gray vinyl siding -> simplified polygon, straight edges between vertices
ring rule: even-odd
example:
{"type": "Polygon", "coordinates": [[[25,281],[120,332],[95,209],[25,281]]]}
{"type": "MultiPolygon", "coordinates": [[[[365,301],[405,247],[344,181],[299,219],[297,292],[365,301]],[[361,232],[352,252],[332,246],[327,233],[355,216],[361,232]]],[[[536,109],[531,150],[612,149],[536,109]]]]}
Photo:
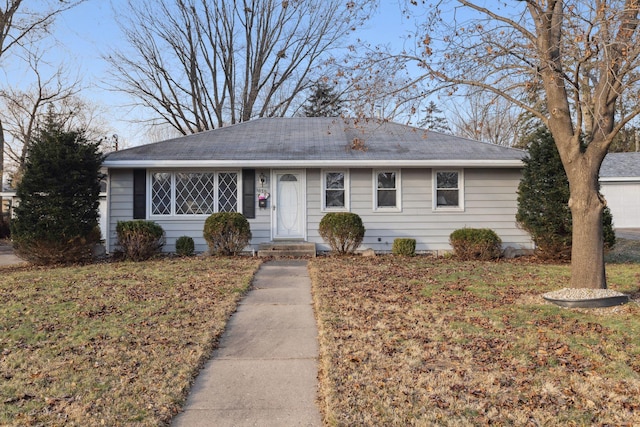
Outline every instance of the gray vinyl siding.
{"type": "MultiPolygon", "coordinates": [[[[489,228],[495,231],[503,241],[503,247],[526,248],[532,248],[533,244],[529,235],[517,226],[515,219],[517,211],[517,190],[521,177],[520,170],[500,169],[496,170],[488,169],[465,169],[465,212],[448,214],[448,233],[444,242],[440,240],[439,245],[448,247],[448,235],[453,231],[462,227],[477,228],[489,228]]],[[[439,211],[431,215],[440,216],[439,211]]]]}
{"type": "MultiPolygon", "coordinates": [[[[532,248],[532,243],[527,233],[518,228],[515,222],[517,207],[516,190],[522,174],[517,170],[503,169],[467,169],[463,170],[465,206],[464,211],[434,211],[432,207],[432,169],[401,169],[401,202],[402,208],[401,212],[374,211],[373,169],[366,169],[350,169],[350,211],[356,213],[362,218],[366,231],[361,249],[370,248],[380,252],[391,251],[394,238],[415,238],[417,242],[416,251],[442,251],[451,249],[448,241],[450,233],[461,227],[480,228],[491,228],[502,238],[503,247],[532,248]]],[[[319,251],[329,249],[319,236],[317,231],[320,220],[325,213],[321,211],[321,181],[320,170],[313,169],[307,171],[308,231],[309,241],[317,242],[319,251]]]]}
{"type": "Polygon", "coordinates": [[[117,243],[116,228],[117,222],[131,220],[133,217],[133,170],[125,170],[113,169],[108,171],[109,181],[109,191],[107,199],[108,218],[107,231],[108,229],[107,244],[107,250],[112,253],[117,243]]]}
{"type": "Polygon", "coordinates": [[[267,208],[258,208],[258,193],[263,189],[272,194],[275,192],[270,188],[270,169],[256,169],[256,192],[255,196],[256,215],[254,219],[249,219],[252,235],[251,245],[253,249],[257,250],[259,244],[269,242],[271,241],[271,211],[273,199],[270,197],[267,201],[267,208]],[[259,179],[260,174],[264,174],[266,179],[264,188],[260,186],[259,179]]]}
{"type": "MultiPolygon", "coordinates": [[[[432,170],[428,168],[406,168],[401,170],[401,212],[374,211],[373,169],[369,168],[349,169],[350,211],[359,214],[367,230],[361,249],[371,248],[379,252],[391,251],[393,240],[400,237],[415,238],[417,242],[417,251],[445,251],[451,249],[448,241],[450,233],[461,227],[491,228],[501,237],[504,247],[532,248],[532,243],[527,233],[517,227],[515,220],[517,209],[517,188],[522,173],[516,169],[463,169],[465,207],[464,211],[433,211],[432,206],[432,170]]],[[[109,250],[113,251],[117,242],[115,228],[118,220],[131,220],[133,216],[133,170],[116,170],[110,170],[109,219],[109,250]]],[[[329,249],[318,233],[319,222],[326,213],[322,211],[322,199],[321,168],[306,169],[307,231],[307,240],[316,243],[320,251],[329,249]]],[[[196,252],[204,252],[208,248],[202,234],[205,217],[183,218],[154,219],[165,231],[167,240],[164,251],[175,252],[175,240],[184,234],[194,238],[196,252]]],[[[271,241],[271,230],[272,198],[268,200],[267,208],[259,209],[257,201],[258,193],[261,189],[259,181],[256,185],[256,217],[249,220],[252,233],[251,249],[257,249],[258,244],[271,241]]],[[[269,169],[257,169],[256,180],[262,172],[267,177],[272,176],[269,169]]],[[[275,194],[268,177],[263,189],[275,194]]]]}
{"type": "MultiPolygon", "coordinates": [[[[129,169],[113,169],[109,171],[110,183],[110,195],[108,202],[110,214],[108,226],[109,234],[108,249],[111,253],[117,248],[116,226],[118,221],[128,221],[133,219],[133,171],[129,169]]],[[[151,219],[165,230],[166,241],[163,252],[175,252],[175,243],[178,238],[185,235],[194,238],[195,251],[199,253],[207,251],[208,247],[203,236],[205,217],[181,218],[161,218],[155,217],[151,219]]],[[[270,241],[270,209],[259,209],[257,201],[258,196],[256,192],[255,198],[256,212],[256,218],[249,220],[252,232],[252,247],[256,250],[259,243],[270,241]]],[[[257,170],[255,175],[259,176],[261,171],[268,175],[269,171],[257,170]]],[[[146,218],[150,220],[148,212],[146,218]]],[[[149,197],[147,193],[147,202],[149,197]]]]}
{"type": "Polygon", "coordinates": [[[306,180],[307,192],[306,196],[307,204],[307,240],[310,242],[315,242],[318,249],[324,250],[325,246],[323,240],[318,233],[319,223],[322,218],[326,213],[321,211],[323,194],[322,190],[321,173],[321,169],[307,169],[306,174],[306,180]]]}

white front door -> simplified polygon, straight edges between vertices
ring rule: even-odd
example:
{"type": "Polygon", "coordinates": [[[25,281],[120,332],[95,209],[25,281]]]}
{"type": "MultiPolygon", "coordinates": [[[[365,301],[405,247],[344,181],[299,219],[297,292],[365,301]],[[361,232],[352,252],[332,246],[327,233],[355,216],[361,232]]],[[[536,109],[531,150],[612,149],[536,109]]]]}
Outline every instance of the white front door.
{"type": "Polygon", "coordinates": [[[273,226],[273,239],[305,239],[305,225],[306,221],[305,216],[305,176],[303,171],[274,171],[273,182],[275,182],[275,197],[274,197],[272,222],[273,226]]]}

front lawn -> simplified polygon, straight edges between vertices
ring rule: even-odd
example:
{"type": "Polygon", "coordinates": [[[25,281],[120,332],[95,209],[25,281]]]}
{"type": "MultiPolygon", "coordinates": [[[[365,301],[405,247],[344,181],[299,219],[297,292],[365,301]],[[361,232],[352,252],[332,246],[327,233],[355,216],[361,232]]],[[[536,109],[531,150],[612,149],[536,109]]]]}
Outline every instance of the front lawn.
{"type": "Polygon", "coordinates": [[[251,257],[168,259],[138,263],[118,263],[58,268],[0,268],[0,425],[95,426],[154,426],[167,424],[180,408],[185,399],[192,380],[203,363],[208,358],[230,315],[247,289],[260,261],[251,257]]]}
{"type": "Polygon", "coordinates": [[[637,302],[640,279],[638,264],[611,264],[607,266],[610,288],[634,295],[635,302],[607,309],[566,309],[544,302],[540,294],[567,286],[570,266],[528,264],[526,260],[494,262],[464,262],[426,257],[408,258],[384,256],[373,258],[351,257],[323,257],[309,262],[320,332],[320,402],[326,424],[339,426],[366,425],[428,426],[435,425],[549,425],[640,425],[640,307],[637,302]]]}

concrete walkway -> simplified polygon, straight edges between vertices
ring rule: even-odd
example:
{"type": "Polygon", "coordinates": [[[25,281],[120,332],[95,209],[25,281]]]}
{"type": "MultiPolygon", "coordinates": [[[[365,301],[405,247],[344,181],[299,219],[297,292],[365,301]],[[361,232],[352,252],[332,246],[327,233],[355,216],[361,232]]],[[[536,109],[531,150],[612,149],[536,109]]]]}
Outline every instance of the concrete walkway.
{"type": "Polygon", "coordinates": [[[0,239],[0,266],[4,266],[15,265],[25,263],[25,261],[21,259],[14,255],[13,249],[8,242],[0,239]]]}
{"type": "Polygon", "coordinates": [[[254,279],[253,288],[240,304],[236,313],[232,316],[222,337],[218,348],[197,378],[182,413],[177,416],[172,423],[173,427],[238,426],[322,426],[321,417],[316,403],[317,389],[317,365],[318,353],[317,328],[313,312],[309,278],[305,260],[269,261],[261,266],[254,279]]]}
{"type": "Polygon", "coordinates": [[[640,240],[640,228],[629,228],[625,229],[615,229],[615,233],[617,238],[623,238],[633,240],[640,240]]]}

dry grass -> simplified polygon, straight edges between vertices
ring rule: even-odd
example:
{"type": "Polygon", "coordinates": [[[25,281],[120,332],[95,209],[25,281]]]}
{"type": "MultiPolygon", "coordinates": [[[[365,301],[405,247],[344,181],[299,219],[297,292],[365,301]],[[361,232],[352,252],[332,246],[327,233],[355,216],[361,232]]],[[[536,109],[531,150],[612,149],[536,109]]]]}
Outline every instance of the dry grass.
{"type": "MultiPolygon", "coordinates": [[[[593,310],[561,308],[545,302],[539,295],[566,286],[569,276],[569,266],[528,264],[524,261],[504,262],[461,262],[424,257],[406,258],[385,256],[374,258],[319,258],[310,262],[315,304],[320,328],[321,361],[320,376],[320,400],[326,424],[335,426],[368,425],[428,426],[509,425],[535,426],[568,425],[640,425],[640,307],[636,301],[620,307],[593,310]]],[[[610,288],[637,295],[640,275],[637,264],[608,265],[610,288]]]]}
{"type": "Polygon", "coordinates": [[[180,408],[193,378],[210,354],[230,315],[247,289],[260,261],[248,258],[192,258],[188,259],[165,259],[140,263],[119,263],[59,268],[1,268],[0,297],[0,425],[93,426],[153,426],[167,424],[180,408]]]}

